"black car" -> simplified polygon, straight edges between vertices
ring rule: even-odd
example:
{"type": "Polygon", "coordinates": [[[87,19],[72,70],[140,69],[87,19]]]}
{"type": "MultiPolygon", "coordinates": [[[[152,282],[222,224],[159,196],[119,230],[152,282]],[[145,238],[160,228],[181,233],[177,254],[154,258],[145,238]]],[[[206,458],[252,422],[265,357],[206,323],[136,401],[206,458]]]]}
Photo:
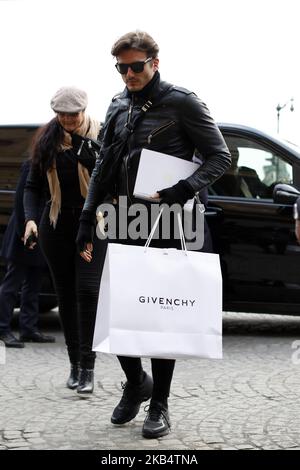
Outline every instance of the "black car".
{"type": "MultiPolygon", "coordinates": [[[[298,273],[300,256],[300,249],[294,236],[294,222],[292,216],[292,202],[283,202],[273,198],[273,191],[276,183],[292,184],[300,190],[300,149],[288,143],[251,128],[239,125],[227,124],[218,124],[232,155],[232,167],[209,189],[209,203],[206,216],[212,231],[215,248],[220,254],[224,282],[223,307],[224,311],[235,311],[292,314],[300,314],[300,277],[298,273]]],[[[30,141],[37,126],[24,125],[20,126],[0,126],[0,242],[13,206],[14,192],[19,173],[20,162],[24,159],[30,141]]],[[[47,280],[50,277],[46,275],[41,297],[44,297],[44,306],[53,302],[53,288],[47,280]]]]}
{"type": "Polygon", "coordinates": [[[299,274],[300,258],[300,247],[297,243],[294,233],[294,222],[292,214],[292,202],[284,203],[273,198],[273,191],[276,184],[280,183],[293,184],[298,190],[300,186],[300,148],[251,128],[238,125],[218,124],[232,154],[232,166],[210,189],[207,217],[212,228],[216,248],[220,254],[224,283],[224,303],[223,307],[225,311],[237,311],[286,314],[300,314],[300,278],[299,274]]]}
{"type": "MultiPolygon", "coordinates": [[[[0,126],[0,247],[2,244],[2,238],[12,211],[13,211],[15,190],[20,173],[20,167],[23,160],[27,158],[29,145],[35,132],[38,127],[37,125],[15,125],[3,126],[0,126]]],[[[57,301],[52,282],[48,269],[45,268],[39,300],[40,311],[45,312],[57,306],[57,301]]],[[[5,262],[2,258],[0,261],[0,284],[5,273],[5,262]]]]}

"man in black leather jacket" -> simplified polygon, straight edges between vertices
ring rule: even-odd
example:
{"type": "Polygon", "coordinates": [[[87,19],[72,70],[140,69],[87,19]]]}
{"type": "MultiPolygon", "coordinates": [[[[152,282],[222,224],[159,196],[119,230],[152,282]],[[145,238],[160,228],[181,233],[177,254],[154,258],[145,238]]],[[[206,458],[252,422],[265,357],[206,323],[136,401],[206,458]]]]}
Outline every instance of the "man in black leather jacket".
{"type": "MultiPolygon", "coordinates": [[[[92,175],[88,195],[81,215],[77,243],[82,256],[87,261],[91,261],[95,214],[97,207],[109,192],[115,197],[127,196],[129,206],[137,201],[133,194],[141,150],[145,148],[165,153],[191,162],[196,148],[205,162],[189,177],[168,188],[158,188],[153,198],[169,205],[177,203],[182,206],[197,193],[204,195],[205,189],[224,173],[231,163],[230,153],[218,128],[210,115],[206,106],[194,93],[161,80],[158,70],[159,63],[158,54],[159,48],[151,36],[144,32],[136,31],[124,35],[113,45],[112,54],[117,60],[116,67],[126,86],[122,93],[114,97],[108,110],[103,130],[102,151],[92,175]]],[[[168,433],[170,429],[168,410],[168,399],[175,361],[163,359],[151,359],[153,380],[144,372],[139,358],[118,357],[127,379],[122,398],[112,414],[111,421],[115,424],[124,424],[136,416],[142,402],[152,397],[148,413],[143,426],[143,436],[150,438],[160,437],[168,433]]],[[[176,246],[173,239],[168,242],[157,246],[176,246]]],[[[130,243],[130,240],[122,240],[121,243],[130,243]]]]}

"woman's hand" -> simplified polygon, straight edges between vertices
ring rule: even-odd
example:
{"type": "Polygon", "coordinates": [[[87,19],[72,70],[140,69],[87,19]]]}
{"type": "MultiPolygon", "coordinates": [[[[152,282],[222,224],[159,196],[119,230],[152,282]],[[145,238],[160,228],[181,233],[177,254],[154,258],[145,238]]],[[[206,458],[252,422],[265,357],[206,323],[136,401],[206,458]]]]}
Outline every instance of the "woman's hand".
{"type": "Polygon", "coordinates": [[[93,245],[92,243],[88,243],[87,242],[86,247],[83,251],[80,252],[80,256],[87,262],[91,262],[92,258],[93,245]]]}
{"type": "Polygon", "coordinates": [[[34,249],[37,243],[37,242],[33,240],[36,240],[38,236],[38,231],[36,223],[32,220],[31,220],[26,223],[25,231],[23,239],[24,246],[26,246],[30,249],[34,249]]]}

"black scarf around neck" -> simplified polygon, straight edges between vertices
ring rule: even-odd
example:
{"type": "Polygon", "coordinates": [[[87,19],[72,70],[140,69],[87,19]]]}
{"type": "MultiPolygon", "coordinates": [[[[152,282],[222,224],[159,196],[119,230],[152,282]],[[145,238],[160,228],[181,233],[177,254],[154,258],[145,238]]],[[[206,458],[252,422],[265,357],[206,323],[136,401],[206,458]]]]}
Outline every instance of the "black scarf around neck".
{"type": "Polygon", "coordinates": [[[142,90],[135,92],[131,92],[127,89],[129,97],[130,96],[135,96],[138,98],[146,99],[150,99],[160,80],[160,74],[157,70],[152,78],[142,90]]]}

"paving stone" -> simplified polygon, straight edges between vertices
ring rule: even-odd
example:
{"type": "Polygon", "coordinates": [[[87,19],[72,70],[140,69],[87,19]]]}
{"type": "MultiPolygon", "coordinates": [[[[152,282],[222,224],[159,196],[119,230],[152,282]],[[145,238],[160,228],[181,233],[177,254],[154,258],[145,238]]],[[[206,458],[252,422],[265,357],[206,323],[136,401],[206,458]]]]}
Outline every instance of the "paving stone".
{"type": "Polygon", "coordinates": [[[30,438],[25,440],[27,441],[27,442],[31,444],[45,444],[45,440],[40,438],[30,438]]]}
{"type": "Polygon", "coordinates": [[[20,442],[15,441],[17,442],[8,442],[6,446],[9,449],[13,449],[23,447],[28,447],[28,443],[23,441],[18,441],[20,442]]]}
{"type": "MultiPolygon", "coordinates": [[[[114,427],[110,422],[111,413],[122,393],[121,383],[124,379],[117,360],[112,356],[98,354],[95,373],[95,393],[87,400],[80,399],[75,392],[66,389],[65,382],[69,369],[63,337],[59,329],[55,333],[58,342],[50,346],[31,344],[22,351],[12,348],[7,351],[7,364],[2,366],[0,377],[1,402],[5,400],[5,408],[0,409],[0,449],[82,449],[111,450],[140,449],[158,451],[165,449],[175,450],[294,449],[300,449],[300,380],[299,367],[291,362],[292,343],[300,334],[300,317],[287,318],[270,315],[224,314],[224,359],[218,361],[205,359],[177,361],[169,402],[172,425],[172,432],[163,438],[150,440],[142,439],[141,431],[145,414],[142,408],[136,419],[124,426],[114,427]]],[[[151,371],[149,360],[142,360],[146,371],[151,371]]]]}
{"type": "Polygon", "coordinates": [[[23,436],[25,439],[38,438],[40,437],[40,433],[34,432],[25,432],[24,431],[23,436]]]}
{"type": "Polygon", "coordinates": [[[19,431],[5,431],[4,434],[4,438],[8,440],[11,439],[15,439],[21,437],[21,432],[19,431]]]}

